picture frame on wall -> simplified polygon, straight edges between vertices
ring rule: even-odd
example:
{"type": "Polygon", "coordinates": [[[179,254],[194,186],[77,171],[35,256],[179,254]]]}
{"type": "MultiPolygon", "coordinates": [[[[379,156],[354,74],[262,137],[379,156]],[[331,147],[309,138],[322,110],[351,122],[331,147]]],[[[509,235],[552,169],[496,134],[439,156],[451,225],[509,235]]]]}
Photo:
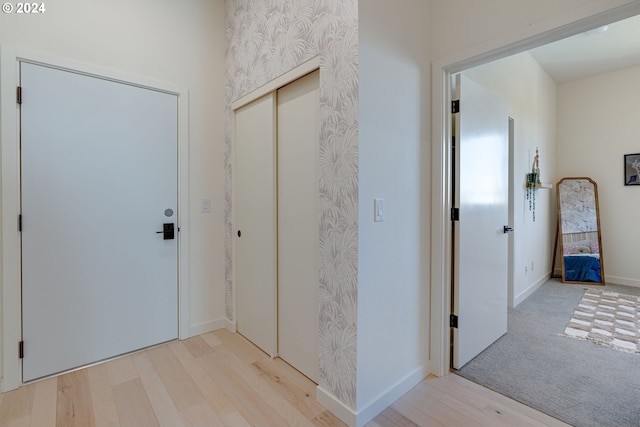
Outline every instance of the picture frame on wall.
{"type": "Polygon", "coordinates": [[[624,168],[625,180],[624,182],[625,186],[640,185],[640,152],[635,154],[628,154],[624,155],[624,168]]]}

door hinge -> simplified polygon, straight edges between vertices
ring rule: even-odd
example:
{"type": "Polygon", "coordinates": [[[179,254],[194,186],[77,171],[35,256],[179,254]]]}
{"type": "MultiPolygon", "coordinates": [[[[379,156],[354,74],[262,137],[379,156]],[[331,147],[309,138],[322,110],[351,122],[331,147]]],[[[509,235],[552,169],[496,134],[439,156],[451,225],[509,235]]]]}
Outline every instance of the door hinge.
{"type": "Polygon", "coordinates": [[[459,221],[459,208],[451,208],[451,221],[459,221]]]}
{"type": "Polygon", "coordinates": [[[22,215],[20,215],[22,214],[18,215],[18,231],[21,232],[22,232],[22,215]]]}
{"type": "Polygon", "coordinates": [[[19,358],[22,359],[24,358],[24,341],[20,341],[19,344],[19,358]]]}
{"type": "Polygon", "coordinates": [[[453,328],[458,328],[458,316],[454,314],[450,314],[450,327],[453,328]]]}
{"type": "Polygon", "coordinates": [[[459,100],[455,100],[451,102],[451,113],[454,114],[459,113],[460,109],[460,102],[459,100]]]}
{"type": "Polygon", "coordinates": [[[19,85],[17,88],[17,104],[22,104],[22,89],[19,85]]]}

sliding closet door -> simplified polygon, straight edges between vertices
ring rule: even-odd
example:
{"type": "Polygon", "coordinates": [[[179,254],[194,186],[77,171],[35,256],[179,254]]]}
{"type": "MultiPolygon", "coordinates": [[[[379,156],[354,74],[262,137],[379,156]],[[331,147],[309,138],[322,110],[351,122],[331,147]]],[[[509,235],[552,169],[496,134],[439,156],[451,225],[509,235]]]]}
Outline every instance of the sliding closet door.
{"type": "Polygon", "coordinates": [[[279,356],[313,380],[318,382],[318,181],[317,167],[319,136],[319,72],[316,71],[289,84],[277,91],[277,117],[278,139],[277,147],[278,165],[278,350],[279,356]]]}
{"type": "Polygon", "coordinates": [[[271,93],[236,111],[235,122],[236,137],[234,170],[235,186],[235,217],[236,221],[235,238],[236,297],[237,331],[271,355],[275,355],[277,342],[276,332],[276,211],[275,94],[271,93]]]}

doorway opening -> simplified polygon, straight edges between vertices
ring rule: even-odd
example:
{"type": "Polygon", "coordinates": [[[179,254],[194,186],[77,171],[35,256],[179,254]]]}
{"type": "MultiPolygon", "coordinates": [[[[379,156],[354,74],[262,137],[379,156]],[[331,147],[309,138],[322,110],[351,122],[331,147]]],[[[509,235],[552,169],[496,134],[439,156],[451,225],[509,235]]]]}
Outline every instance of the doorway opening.
{"type": "Polygon", "coordinates": [[[448,309],[451,305],[452,297],[450,288],[451,280],[451,256],[452,252],[450,219],[452,186],[451,178],[451,117],[449,111],[452,94],[449,84],[450,76],[461,71],[577,34],[640,13],[640,5],[634,2],[592,15],[585,12],[566,19],[566,23],[551,30],[543,26],[533,26],[529,28],[528,37],[516,37],[496,43],[490,48],[484,47],[468,54],[463,59],[459,57],[439,60],[434,65],[433,87],[432,93],[434,98],[433,119],[433,139],[432,174],[434,181],[432,199],[444,201],[444,206],[435,204],[432,213],[432,312],[433,316],[431,325],[433,372],[438,375],[444,375],[448,372],[451,355],[451,346],[448,309]]]}

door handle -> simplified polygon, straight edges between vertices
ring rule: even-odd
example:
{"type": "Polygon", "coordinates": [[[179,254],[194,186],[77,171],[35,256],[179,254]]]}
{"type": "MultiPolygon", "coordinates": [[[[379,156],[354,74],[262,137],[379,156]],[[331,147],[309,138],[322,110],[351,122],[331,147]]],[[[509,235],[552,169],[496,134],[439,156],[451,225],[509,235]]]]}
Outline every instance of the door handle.
{"type": "Polygon", "coordinates": [[[512,232],[515,230],[510,226],[507,225],[503,226],[503,233],[507,234],[508,233],[512,232]]]}
{"type": "Polygon", "coordinates": [[[164,223],[163,226],[163,230],[161,231],[156,231],[156,234],[163,234],[163,240],[171,240],[175,238],[174,225],[173,223],[164,223]]]}

